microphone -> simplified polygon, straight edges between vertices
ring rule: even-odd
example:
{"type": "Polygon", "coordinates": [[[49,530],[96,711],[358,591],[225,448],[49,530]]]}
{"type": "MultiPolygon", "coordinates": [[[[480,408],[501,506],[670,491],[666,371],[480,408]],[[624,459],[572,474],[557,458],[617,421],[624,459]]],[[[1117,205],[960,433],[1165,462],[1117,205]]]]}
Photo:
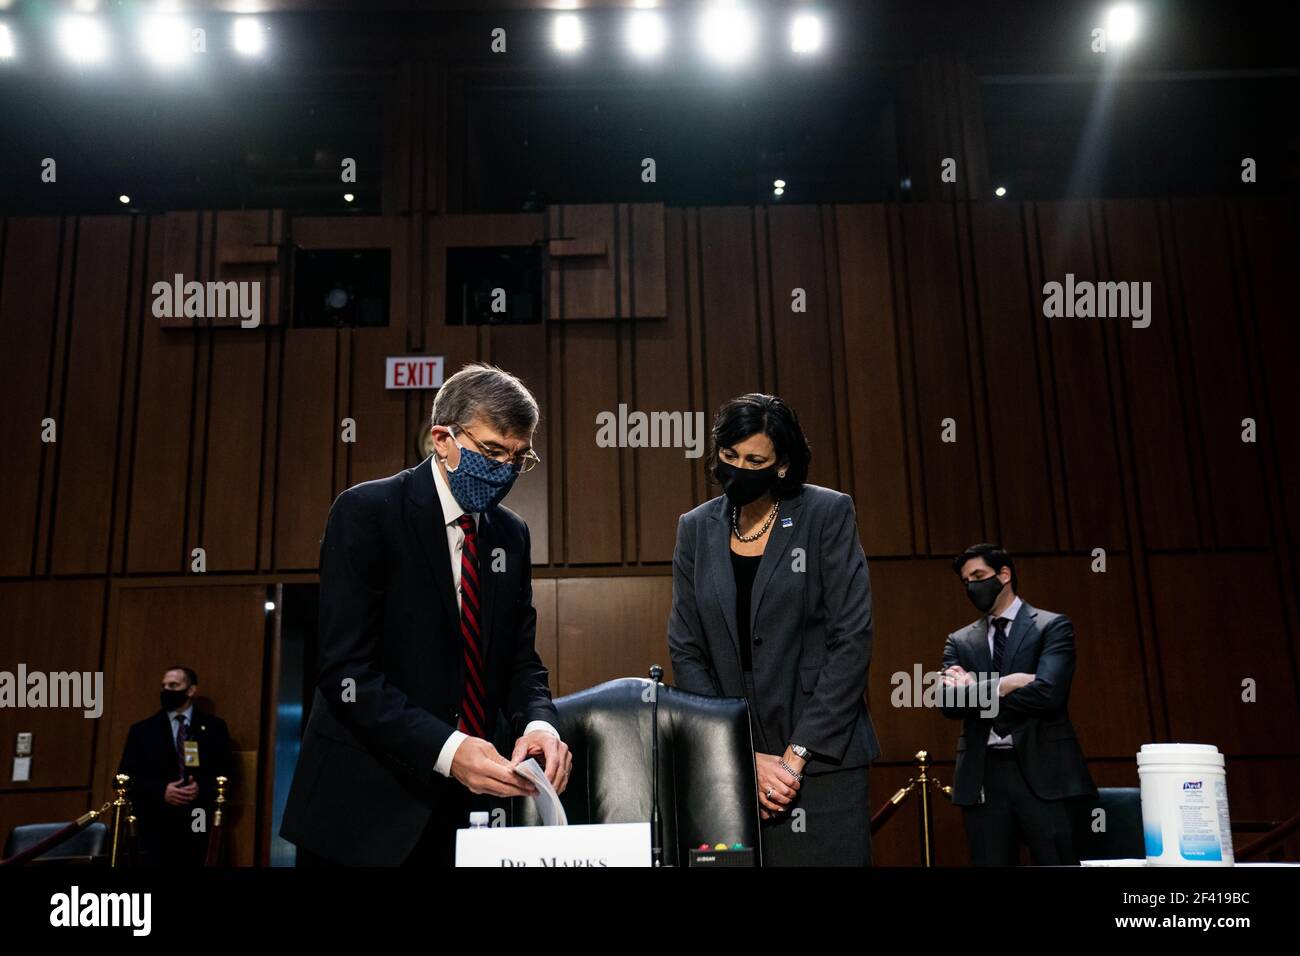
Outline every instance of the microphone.
{"type": "Polygon", "coordinates": [[[652,665],[649,669],[649,675],[653,683],[651,687],[652,729],[651,743],[652,765],[652,809],[651,813],[652,833],[652,867],[662,867],[662,838],[658,799],[658,744],[659,740],[658,725],[658,693],[664,669],[658,665],[652,665]]]}

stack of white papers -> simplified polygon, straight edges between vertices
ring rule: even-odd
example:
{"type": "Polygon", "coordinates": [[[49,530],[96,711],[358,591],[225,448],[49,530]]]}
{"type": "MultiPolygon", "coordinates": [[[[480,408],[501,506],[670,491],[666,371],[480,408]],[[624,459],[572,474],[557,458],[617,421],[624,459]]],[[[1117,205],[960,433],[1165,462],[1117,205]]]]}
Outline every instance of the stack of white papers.
{"type": "Polygon", "coordinates": [[[538,790],[537,795],[533,798],[545,826],[567,826],[567,817],[559,796],[537,761],[531,757],[514,766],[515,772],[532,782],[538,790]]]}

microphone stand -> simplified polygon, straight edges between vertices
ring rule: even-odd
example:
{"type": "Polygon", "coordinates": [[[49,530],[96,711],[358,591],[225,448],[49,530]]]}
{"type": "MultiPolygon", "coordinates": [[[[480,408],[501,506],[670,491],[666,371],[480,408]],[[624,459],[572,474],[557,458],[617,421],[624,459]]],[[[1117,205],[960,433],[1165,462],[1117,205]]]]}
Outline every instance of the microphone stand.
{"type": "Polygon", "coordinates": [[[652,866],[657,868],[662,866],[662,838],[658,799],[658,745],[659,741],[658,724],[658,692],[663,674],[663,667],[654,664],[648,671],[652,682],[651,690],[652,726],[651,748],[652,760],[652,808],[651,813],[652,835],[652,866]]]}

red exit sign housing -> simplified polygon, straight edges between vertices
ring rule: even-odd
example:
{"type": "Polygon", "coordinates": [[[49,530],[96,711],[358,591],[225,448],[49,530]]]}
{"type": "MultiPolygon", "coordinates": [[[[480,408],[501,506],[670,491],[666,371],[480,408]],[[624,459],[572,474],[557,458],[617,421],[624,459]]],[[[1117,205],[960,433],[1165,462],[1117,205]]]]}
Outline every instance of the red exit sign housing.
{"type": "Polygon", "coordinates": [[[385,389],[418,390],[437,389],[443,384],[444,374],[444,356],[415,355],[386,357],[385,389]]]}

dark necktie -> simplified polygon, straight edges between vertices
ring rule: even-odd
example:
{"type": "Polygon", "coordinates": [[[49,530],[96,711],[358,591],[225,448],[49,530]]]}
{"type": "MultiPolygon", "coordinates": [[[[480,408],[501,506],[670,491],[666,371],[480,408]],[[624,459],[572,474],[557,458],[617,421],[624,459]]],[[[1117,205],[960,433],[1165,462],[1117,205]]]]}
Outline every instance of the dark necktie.
{"type": "Polygon", "coordinates": [[[186,777],[185,752],[185,743],[187,739],[187,722],[184,715],[177,715],[175,719],[177,720],[176,746],[179,771],[179,775],[178,779],[183,781],[186,777]]]}
{"type": "Polygon", "coordinates": [[[1002,661],[1007,638],[1006,627],[1008,620],[1000,617],[993,620],[994,632],[993,668],[996,673],[1002,674],[1002,661]]]}
{"type": "Polygon", "coordinates": [[[462,731],[477,737],[485,737],[485,688],[481,647],[481,595],[476,528],[472,515],[464,514],[457,521],[465,536],[461,557],[461,631],[463,639],[466,678],[463,693],[461,712],[458,728],[462,731]]]}

